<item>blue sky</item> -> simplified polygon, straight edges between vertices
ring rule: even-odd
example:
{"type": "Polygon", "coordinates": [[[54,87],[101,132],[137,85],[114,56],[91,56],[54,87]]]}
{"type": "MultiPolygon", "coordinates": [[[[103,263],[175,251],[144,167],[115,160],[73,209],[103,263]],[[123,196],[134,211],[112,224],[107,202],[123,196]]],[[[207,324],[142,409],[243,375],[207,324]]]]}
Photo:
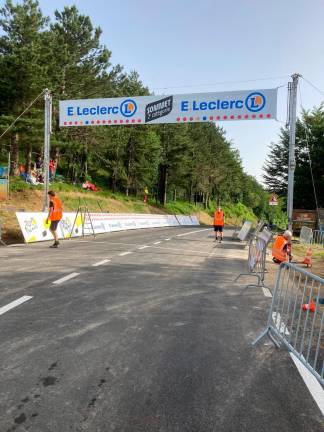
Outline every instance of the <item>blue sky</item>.
{"type": "MultiPolygon", "coordinates": [[[[245,171],[261,179],[262,167],[268,151],[268,144],[277,141],[279,130],[286,118],[286,86],[291,73],[298,72],[324,92],[324,1],[320,0],[225,0],[165,0],[161,1],[147,0],[74,0],[39,0],[40,6],[44,14],[52,16],[55,9],[61,10],[65,6],[76,5],[80,12],[90,16],[94,25],[103,28],[102,42],[112,51],[112,64],[121,63],[127,71],[134,69],[138,71],[144,84],[157,94],[164,94],[271,88],[280,86],[278,101],[278,121],[223,122],[219,124],[226,130],[227,136],[240,151],[245,171]]],[[[301,79],[300,87],[303,105],[307,110],[320,104],[324,97],[301,79]]]]}

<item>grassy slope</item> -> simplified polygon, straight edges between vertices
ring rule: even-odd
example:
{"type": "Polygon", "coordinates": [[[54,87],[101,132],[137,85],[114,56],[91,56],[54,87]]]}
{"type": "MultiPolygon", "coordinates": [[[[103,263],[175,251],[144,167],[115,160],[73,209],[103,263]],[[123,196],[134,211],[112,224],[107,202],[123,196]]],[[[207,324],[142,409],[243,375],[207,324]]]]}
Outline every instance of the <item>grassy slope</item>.
{"type": "MultiPolygon", "coordinates": [[[[194,214],[198,216],[202,224],[212,224],[213,209],[208,211],[204,211],[201,206],[179,201],[167,203],[164,207],[156,204],[152,199],[147,205],[141,199],[133,197],[126,197],[125,195],[108,191],[91,192],[82,190],[81,186],[75,186],[64,183],[55,183],[50,187],[56,191],[62,200],[65,211],[76,211],[78,207],[79,199],[85,199],[90,211],[99,212],[101,207],[103,211],[108,211],[112,213],[141,213],[194,214]]],[[[43,187],[30,185],[18,179],[14,179],[11,183],[11,191],[9,201],[0,203],[0,218],[3,223],[3,237],[5,241],[13,242],[22,240],[19,227],[14,212],[19,211],[41,211],[43,206],[43,187]]],[[[226,224],[240,224],[243,219],[256,220],[255,215],[242,204],[229,204],[223,206],[226,216],[226,224]]]]}

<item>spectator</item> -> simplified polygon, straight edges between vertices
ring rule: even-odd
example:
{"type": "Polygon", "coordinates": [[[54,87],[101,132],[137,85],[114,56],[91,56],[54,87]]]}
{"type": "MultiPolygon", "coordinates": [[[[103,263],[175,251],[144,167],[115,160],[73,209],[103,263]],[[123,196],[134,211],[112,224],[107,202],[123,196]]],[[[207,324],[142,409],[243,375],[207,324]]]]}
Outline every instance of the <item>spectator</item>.
{"type": "Polygon", "coordinates": [[[52,180],[55,176],[55,163],[53,159],[50,159],[49,166],[49,179],[52,180]]]}

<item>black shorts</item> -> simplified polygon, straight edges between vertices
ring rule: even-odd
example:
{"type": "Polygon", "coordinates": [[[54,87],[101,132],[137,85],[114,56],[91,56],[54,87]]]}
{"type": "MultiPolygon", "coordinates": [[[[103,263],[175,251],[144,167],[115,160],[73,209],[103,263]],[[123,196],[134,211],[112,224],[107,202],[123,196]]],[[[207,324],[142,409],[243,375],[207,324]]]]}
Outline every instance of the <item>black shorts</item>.
{"type": "Polygon", "coordinates": [[[51,221],[50,226],[50,230],[52,231],[56,231],[59,223],[61,221],[57,220],[54,220],[56,221],[51,221]]]}
{"type": "Polygon", "coordinates": [[[221,225],[214,225],[214,230],[215,232],[219,232],[222,233],[223,231],[223,226],[221,225]]]}

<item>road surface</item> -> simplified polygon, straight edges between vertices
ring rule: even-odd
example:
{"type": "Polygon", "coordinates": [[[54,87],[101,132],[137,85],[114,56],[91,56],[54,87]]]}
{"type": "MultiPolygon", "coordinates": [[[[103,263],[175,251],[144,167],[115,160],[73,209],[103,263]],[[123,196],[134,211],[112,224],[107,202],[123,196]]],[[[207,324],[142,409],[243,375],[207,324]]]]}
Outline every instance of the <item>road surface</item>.
{"type": "Polygon", "coordinates": [[[112,233],[91,238],[64,241],[60,249],[48,249],[49,243],[0,248],[1,271],[0,298],[0,431],[63,432],[273,432],[319,432],[324,430],[323,418],[287,351],[275,349],[267,340],[254,349],[250,344],[265,326],[270,301],[259,288],[232,282],[245,266],[247,251],[244,246],[231,240],[227,230],[224,244],[214,244],[211,229],[192,227],[177,227],[112,233]]]}

